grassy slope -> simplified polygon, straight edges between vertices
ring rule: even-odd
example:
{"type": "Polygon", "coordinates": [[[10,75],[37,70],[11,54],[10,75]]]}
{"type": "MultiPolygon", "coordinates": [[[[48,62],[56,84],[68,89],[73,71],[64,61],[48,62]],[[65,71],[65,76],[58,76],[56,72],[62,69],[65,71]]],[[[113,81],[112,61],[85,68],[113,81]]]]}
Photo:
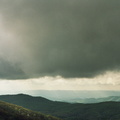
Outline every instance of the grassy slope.
{"type": "Polygon", "coordinates": [[[41,114],[43,113],[35,112],[34,111],[24,108],[23,107],[8,103],[1,101],[0,102],[0,120],[60,120],[60,119],[47,115],[41,114]]]}
{"type": "MultiPolygon", "coordinates": [[[[72,104],[61,102],[55,102],[39,97],[33,97],[25,95],[15,95],[13,96],[4,96],[4,100],[8,101],[9,102],[23,106],[32,110],[39,111],[46,114],[51,114],[51,115],[59,117],[65,120],[120,120],[120,102],[108,102],[93,104],[72,104]]],[[[3,97],[0,97],[0,99],[3,99],[3,97]]]]}

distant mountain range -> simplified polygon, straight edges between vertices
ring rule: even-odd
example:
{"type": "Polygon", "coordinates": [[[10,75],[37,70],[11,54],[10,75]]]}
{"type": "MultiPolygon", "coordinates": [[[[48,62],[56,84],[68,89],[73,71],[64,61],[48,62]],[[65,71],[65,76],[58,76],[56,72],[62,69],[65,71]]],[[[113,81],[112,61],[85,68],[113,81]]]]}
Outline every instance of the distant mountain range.
{"type": "Polygon", "coordinates": [[[120,96],[108,96],[110,97],[98,98],[88,98],[80,99],[82,98],[70,99],[66,100],[63,102],[74,103],[97,103],[111,101],[120,102],[120,96]]]}
{"type": "Polygon", "coordinates": [[[111,96],[120,96],[120,91],[113,91],[97,90],[88,90],[90,91],[86,90],[36,90],[20,91],[15,91],[9,92],[11,91],[7,91],[3,90],[5,91],[0,90],[0,95],[9,94],[17,94],[21,93],[28,94],[34,96],[40,96],[46,98],[50,99],[48,100],[59,101],[63,101],[70,100],[74,98],[76,99],[79,98],[85,99],[86,98],[103,98],[111,96]]]}
{"type": "MultiPolygon", "coordinates": [[[[45,98],[47,98],[54,101],[64,101],[69,100],[75,98],[103,98],[111,96],[120,96],[120,91],[112,91],[96,90],[88,90],[90,91],[86,90],[81,91],[83,90],[32,90],[30,91],[23,91],[22,93],[28,94],[34,96],[41,96],[45,98]]],[[[22,91],[17,92],[19,93],[22,91]]],[[[5,91],[1,92],[4,93],[4,92],[5,91]]]]}
{"type": "Polygon", "coordinates": [[[32,110],[42,112],[40,113],[49,114],[55,116],[64,120],[120,120],[120,102],[110,102],[94,103],[96,104],[91,103],[91,104],[71,103],[62,102],[54,101],[49,100],[42,97],[34,97],[27,95],[21,94],[17,94],[19,95],[4,95],[0,96],[0,100],[7,101],[7,102],[16,104],[32,110]]]}
{"type": "Polygon", "coordinates": [[[0,120],[61,120],[58,118],[56,118],[49,115],[45,115],[41,113],[32,111],[32,110],[27,109],[20,106],[8,103],[1,101],[0,102],[0,120]]]}

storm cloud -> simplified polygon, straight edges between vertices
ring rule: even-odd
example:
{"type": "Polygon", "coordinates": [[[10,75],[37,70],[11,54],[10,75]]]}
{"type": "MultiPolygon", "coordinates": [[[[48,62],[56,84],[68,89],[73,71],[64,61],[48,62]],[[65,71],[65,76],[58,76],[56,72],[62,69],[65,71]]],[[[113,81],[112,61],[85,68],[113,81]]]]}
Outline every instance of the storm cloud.
{"type": "Polygon", "coordinates": [[[0,64],[0,77],[8,79],[35,78],[45,76],[59,76],[71,78],[78,77],[92,77],[105,72],[105,71],[109,71],[120,70],[120,14],[120,1],[116,0],[52,0],[1,0],[0,3],[0,58],[2,59],[3,65],[0,64]],[[5,69],[3,69],[5,65],[5,69]]]}

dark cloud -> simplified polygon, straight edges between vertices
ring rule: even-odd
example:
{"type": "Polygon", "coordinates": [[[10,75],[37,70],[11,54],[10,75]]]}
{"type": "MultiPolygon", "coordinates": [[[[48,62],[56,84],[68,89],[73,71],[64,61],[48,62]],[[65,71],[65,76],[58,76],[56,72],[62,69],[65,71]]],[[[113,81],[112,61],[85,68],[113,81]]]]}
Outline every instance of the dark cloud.
{"type": "MultiPolygon", "coordinates": [[[[120,2],[117,0],[80,0],[40,0],[5,0],[0,2],[0,12],[3,26],[6,31],[11,33],[14,37],[15,45],[14,41],[11,47],[5,47],[3,52],[5,57],[4,59],[8,59],[13,64],[18,64],[18,68],[23,71],[24,74],[30,77],[37,77],[49,75],[52,76],[60,75],[64,77],[91,77],[101,73],[105,71],[110,70],[119,69],[120,65],[120,58],[119,54],[120,50],[120,39],[119,41],[120,35],[119,33],[120,29],[120,15],[119,17],[120,9],[120,2]],[[12,50],[10,52],[9,50],[12,46],[12,50]]],[[[14,70],[15,74],[20,72],[14,70]]]]}
{"type": "Polygon", "coordinates": [[[18,64],[14,64],[14,65],[10,63],[9,62],[9,61],[2,59],[0,59],[0,78],[5,79],[24,79],[29,77],[27,76],[26,76],[22,70],[16,65],[18,64]]]}

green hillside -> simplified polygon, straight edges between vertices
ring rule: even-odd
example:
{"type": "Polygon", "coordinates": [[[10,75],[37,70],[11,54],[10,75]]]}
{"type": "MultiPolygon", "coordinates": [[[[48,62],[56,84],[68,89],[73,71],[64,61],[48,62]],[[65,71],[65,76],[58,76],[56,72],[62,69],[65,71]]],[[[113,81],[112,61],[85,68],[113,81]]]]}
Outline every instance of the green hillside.
{"type": "Polygon", "coordinates": [[[20,106],[8,103],[1,101],[0,102],[0,120],[60,120],[59,118],[53,117],[49,115],[45,115],[41,113],[32,111],[32,110],[27,109],[20,106]]]}
{"type": "Polygon", "coordinates": [[[8,95],[0,96],[0,100],[6,101],[12,103],[19,105],[32,110],[42,112],[40,113],[49,114],[55,116],[64,120],[120,120],[120,102],[107,102],[92,104],[79,104],[81,103],[74,104],[62,102],[51,101],[47,99],[40,97],[33,97],[28,95],[20,94],[18,95],[8,95]]]}

